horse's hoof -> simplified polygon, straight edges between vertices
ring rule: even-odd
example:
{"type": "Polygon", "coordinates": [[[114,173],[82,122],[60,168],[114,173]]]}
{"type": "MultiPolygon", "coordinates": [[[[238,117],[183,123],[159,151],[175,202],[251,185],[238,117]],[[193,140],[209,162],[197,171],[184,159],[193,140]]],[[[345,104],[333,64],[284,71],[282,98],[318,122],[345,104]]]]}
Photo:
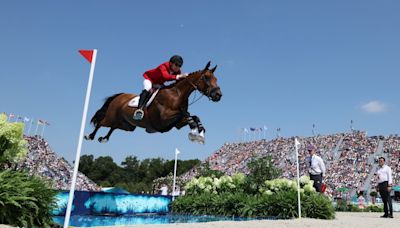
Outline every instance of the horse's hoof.
{"type": "Polygon", "coordinates": [[[101,137],[99,137],[98,140],[100,143],[105,143],[109,140],[108,139],[101,137]]]}
{"type": "Polygon", "coordinates": [[[188,134],[189,141],[190,140],[192,142],[197,140],[197,135],[191,132],[188,134]]]}
{"type": "Polygon", "coordinates": [[[85,135],[84,138],[86,140],[92,140],[94,139],[89,136],[91,135],[85,135]]]}
{"type": "Polygon", "coordinates": [[[204,137],[199,135],[199,137],[198,135],[196,141],[200,144],[204,145],[205,143],[205,138],[204,137]]]}

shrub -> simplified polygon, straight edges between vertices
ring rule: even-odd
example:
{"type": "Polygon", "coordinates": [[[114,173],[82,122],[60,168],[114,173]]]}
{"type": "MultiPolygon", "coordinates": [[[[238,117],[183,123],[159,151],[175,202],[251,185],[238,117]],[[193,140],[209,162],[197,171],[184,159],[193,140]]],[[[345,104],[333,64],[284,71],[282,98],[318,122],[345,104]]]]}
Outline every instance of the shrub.
{"type": "Polygon", "coordinates": [[[220,178],[204,177],[194,178],[189,182],[185,186],[187,196],[188,195],[202,194],[205,193],[218,194],[228,192],[234,193],[235,192],[243,192],[245,183],[246,183],[244,174],[239,173],[232,176],[221,176],[220,178]]]}
{"type": "MultiPolygon", "coordinates": [[[[253,178],[247,178],[242,174],[236,174],[231,177],[230,176],[212,177],[201,177],[192,179],[185,187],[186,191],[186,195],[180,197],[172,203],[173,212],[182,213],[189,213],[199,215],[233,216],[246,217],[268,217],[272,216],[282,218],[291,218],[298,217],[298,201],[297,182],[285,179],[264,180],[263,184],[255,184],[253,178]],[[255,188],[247,187],[254,184],[255,188]]],[[[335,216],[335,210],[330,200],[322,194],[317,193],[313,187],[313,183],[308,177],[304,176],[300,179],[302,207],[302,213],[304,217],[327,219],[333,219],[335,216]]]]}
{"type": "Polygon", "coordinates": [[[334,219],[335,217],[335,209],[332,204],[331,200],[327,197],[321,194],[314,192],[308,192],[310,193],[305,193],[303,197],[301,198],[302,200],[302,216],[311,218],[326,219],[334,219]]]}
{"type": "Polygon", "coordinates": [[[377,195],[378,195],[376,191],[371,191],[370,194],[371,197],[377,197],[377,195]]]}
{"type": "Polygon", "coordinates": [[[364,212],[382,212],[384,211],[383,206],[371,205],[368,206],[368,207],[364,209],[364,212]]]}
{"type": "Polygon", "coordinates": [[[281,175],[282,172],[283,171],[275,167],[273,158],[269,154],[269,156],[259,158],[251,160],[248,165],[250,172],[248,176],[249,187],[255,192],[258,192],[259,189],[263,184],[266,180],[271,180],[277,178],[281,175]]]}
{"type": "Polygon", "coordinates": [[[5,163],[14,163],[25,157],[27,153],[27,147],[26,149],[27,142],[23,138],[23,131],[24,125],[21,123],[8,123],[7,118],[4,114],[0,114],[0,164],[5,163]]]}
{"type": "MultiPolygon", "coordinates": [[[[227,192],[219,194],[209,194],[205,193],[197,195],[186,195],[178,198],[172,203],[173,211],[177,213],[187,213],[199,215],[231,216],[246,217],[268,217],[272,216],[282,218],[291,218],[298,217],[298,210],[297,191],[289,190],[291,191],[280,191],[269,195],[265,194],[261,195],[248,195],[242,192],[233,193],[227,192]]],[[[315,192],[301,195],[302,203],[302,216],[307,217],[325,219],[333,219],[335,211],[329,199],[321,194],[315,192]]]]}
{"type": "Polygon", "coordinates": [[[335,209],[336,211],[351,212],[383,212],[383,207],[381,206],[374,205],[370,205],[367,207],[363,209],[359,208],[358,206],[351,203],[348,203],[344,201],[339,203],[338,203],[335,209]]]}
{"type": "Polygon", "coordinates": [[[23,227],[48,227],[52,225],[52,211],[56,206],[55,201],[56,191],[49,188],[47,183],[37,177],[31,176],[24,172],[19,172],[7,170],[0,172],[0,223],[23,227]]]}

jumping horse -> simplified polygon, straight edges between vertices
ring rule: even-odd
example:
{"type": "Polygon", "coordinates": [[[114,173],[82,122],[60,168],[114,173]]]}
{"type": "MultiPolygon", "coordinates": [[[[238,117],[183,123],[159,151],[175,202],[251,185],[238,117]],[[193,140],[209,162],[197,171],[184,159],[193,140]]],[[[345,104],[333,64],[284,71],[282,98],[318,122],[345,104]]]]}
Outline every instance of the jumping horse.
{"type": "Polygon", "coordinates": [[[131,117],[136,109],[127,105],[137,95],[133,94],[123,93],[116,94],[105,99],[103,106],[96,112],[91,121],[95,128],[93,132],[85,136],[85,140],[93,140],[100,127],[106,127],[110,128],[106,136],[97,138],[99,142],[107,142],[112,133],[115,129],[119,129],[127,131],[133,131],[138,127],[144,128],[149,133],[161,132],[162,133],[170,131],[174,127],[179,129],[187,125],[190,127],[189,139],[204,144],[204,137],[205,129],[200,121],[199,117],[192,115],[188,112],[189,100],[191,93],[197,90],[212,101],[216,102],[220,101],[222,94],[221,90],[217,83],[217,79],[214,74],[217,66],[209,70],[210,63],[209,61],[204,69],[191,73],[185,78],[160,89],[158,93],[150,105],[144,109],[145,114],[143,120],[135,120],[131,117]]]}

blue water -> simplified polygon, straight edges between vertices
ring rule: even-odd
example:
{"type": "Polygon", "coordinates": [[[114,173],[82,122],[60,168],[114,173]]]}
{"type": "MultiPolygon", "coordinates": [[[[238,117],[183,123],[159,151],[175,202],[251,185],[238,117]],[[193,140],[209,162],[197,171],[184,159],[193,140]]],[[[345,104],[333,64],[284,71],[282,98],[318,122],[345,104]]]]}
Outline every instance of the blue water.
{"type": "MultiPolygon", "coordinates": [[[[83,227],[104,226],[115,226],[147,224],[157,224],[180,223],[195,223],[200,222],[223,221],[229,220],[232,221],[239,221],[248,220],[250,219],[238,218],[226,217],[204,216],[182,215],[146,215],[124,216],[86,216],[76,215],[71,217],[69,226],[83,227]]],[[[56,216],[52,219],[58,224],[63,225],[64,221],[64,216],[56,216]]]]}

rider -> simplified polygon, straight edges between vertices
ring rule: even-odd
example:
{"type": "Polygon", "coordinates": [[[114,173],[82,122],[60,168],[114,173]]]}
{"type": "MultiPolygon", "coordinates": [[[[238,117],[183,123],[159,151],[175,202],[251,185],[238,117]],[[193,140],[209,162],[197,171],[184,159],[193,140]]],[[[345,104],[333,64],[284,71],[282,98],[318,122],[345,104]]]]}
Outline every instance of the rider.
{"type": "Polygon", "coordinates": [[[181,73],[180,69],[183,64],[183,59],[180,55],[175,55],[170,58],[169,62],[163,63],[156,68],[147,71],[143,74],[144,80],[143,85],[144,83],[144,90],[141,92],[139,100],[138,108],[133,115],[133,119],[140,120],[144,117],[144,113],[143,109],[145,106],[148,100],[151,96],[152,89],[153,87],[158,88],[162,86],[166,81],[178,80],[184,78],[189,75],[185,73],[181,73]]]}

